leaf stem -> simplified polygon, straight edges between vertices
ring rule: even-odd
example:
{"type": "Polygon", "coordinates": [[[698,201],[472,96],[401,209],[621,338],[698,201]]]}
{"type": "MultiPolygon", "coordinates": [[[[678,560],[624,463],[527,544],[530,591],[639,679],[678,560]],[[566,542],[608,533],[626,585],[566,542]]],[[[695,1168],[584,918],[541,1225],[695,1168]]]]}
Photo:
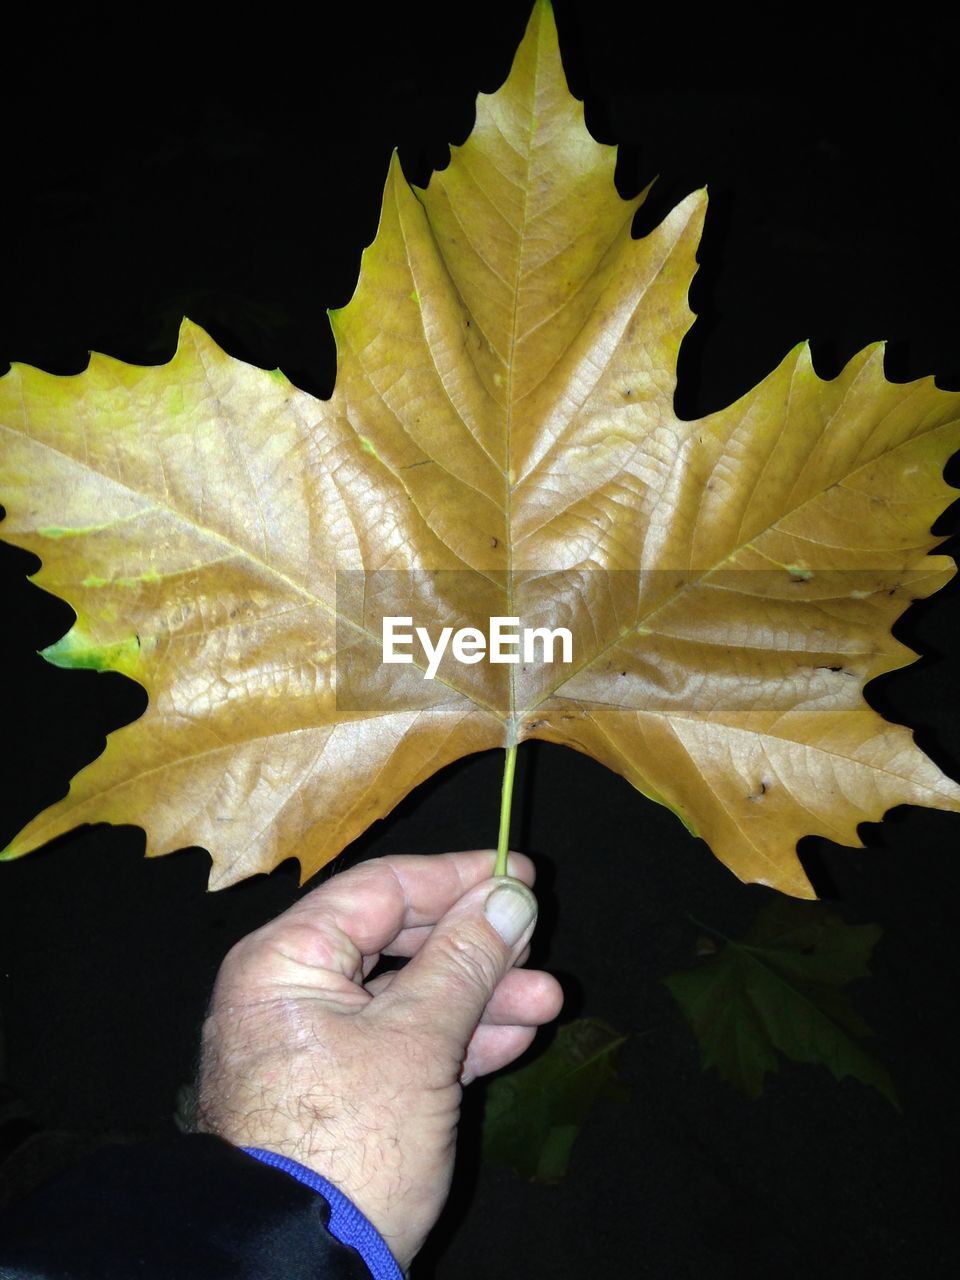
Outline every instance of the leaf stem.
{"type": "Polygon", "coordinates": [[[510,824],[517,746],[514,744],[506,748],[501,801],[499,835],[496,862],[494,872],[495,876],[507,875],[507,862],[509,847],[510,824]]]}

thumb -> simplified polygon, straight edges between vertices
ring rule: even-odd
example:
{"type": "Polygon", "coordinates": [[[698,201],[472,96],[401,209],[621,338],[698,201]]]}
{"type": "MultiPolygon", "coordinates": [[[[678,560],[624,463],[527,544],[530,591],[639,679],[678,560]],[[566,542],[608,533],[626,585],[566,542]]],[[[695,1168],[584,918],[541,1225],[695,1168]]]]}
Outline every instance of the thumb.
{"type": "Polygon", "coordinates": [[[416,955],[397,974],[388,989],[379,999],[408,1024],[434,1033],[441,1049],[455,1055],[458,1064],[497,986],[529,942],[537,917],[537,902],[529,887],[512,877],[496,877],[472,888],[439,920],[416,955]]]}

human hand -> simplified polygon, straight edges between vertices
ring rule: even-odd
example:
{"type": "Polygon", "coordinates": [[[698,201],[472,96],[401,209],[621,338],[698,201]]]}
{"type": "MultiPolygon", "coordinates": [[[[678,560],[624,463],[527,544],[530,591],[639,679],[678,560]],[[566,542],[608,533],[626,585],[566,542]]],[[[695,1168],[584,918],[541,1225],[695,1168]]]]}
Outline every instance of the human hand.
{"type": "Polygon", "coordinates": [[[454,854],[392,857],[369,861],[332,878],[231,950],[220,969],[204,1029],[198,1100],[198,1127],[238,1145],[261,1147],[296,1159],[337,1185],[379,1230],[404,1270],[421,1246],[448,1197],[463,1084],[510,1063],[530,1045],[538,1026],[558,1016],[563,992],[549,973],[515,968],[525,961],[536,915],[533,865],[524,855],[510,854],[510,878],[490,879],[491,851],[454,854]],[[381,955],[410,957],[407,966],[365,982],[381,955]]]}

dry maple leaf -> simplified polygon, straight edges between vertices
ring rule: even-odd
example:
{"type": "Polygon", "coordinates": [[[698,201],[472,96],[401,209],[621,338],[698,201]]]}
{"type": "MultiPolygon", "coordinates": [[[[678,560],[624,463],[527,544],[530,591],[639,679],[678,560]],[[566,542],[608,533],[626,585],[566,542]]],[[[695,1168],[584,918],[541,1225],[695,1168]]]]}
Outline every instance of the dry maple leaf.
{"type": "Polygon", "coordinates": [[[392,162],[379,226],[350,305],[330,315],[339,351],[336,389],[321,402],[274,374],[234,361],[187,321],[173,362],[138,368],[98,355],[74,378],[17,365],[0,383],[0,495],[7,506],[6,537],[42,558],[39,584],[70,602],[78,621],[45,655],[54,664],[120,670],[146,687],[150,705],[5,852],[12,858],[86,821],[142,824],[151,855],[198,843],[213,855],[212,885],[221,886],[295,855],[308,876],[439,767],[468,753],[539,737],[588,752],[677,813],[739,877],[811,897],[795,846],[808,833],[857,844],[856,826],[903,802],[960,809],[960,788],[862,700],[864,683],[914,658],[889,630],[909,600],[935,592],[955,571],[929,530],[953,494],[941,472],[960,440],[960,399],[925,380],[899,386],[884,380],[882,346],[865,349],[831,382],[818,379],[804,344],[742,400],[697,422],[674,413],[676,353],[693,316],[686,302],[706,199],[694,192],[643,240],[630,235],[639,199],[624,202],[613,188],[615,149],[592,141],[563,79],[551,7],[539,0],[506,85],[478,99],[475,131],[424,191],[413,191],[392,162]],[[464,666],[446,658],[433,682],[419,665],[385,668],[380,659],[383,615],[408,614],[431,629],[503,615],[571,629],[575,646],[570,663],[464,666]]]}

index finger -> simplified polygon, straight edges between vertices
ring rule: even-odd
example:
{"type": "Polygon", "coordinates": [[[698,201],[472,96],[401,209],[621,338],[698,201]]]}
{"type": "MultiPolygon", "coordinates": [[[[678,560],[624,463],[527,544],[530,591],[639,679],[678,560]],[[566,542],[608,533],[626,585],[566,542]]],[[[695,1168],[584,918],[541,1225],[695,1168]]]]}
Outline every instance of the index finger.
{"type": "MultiPolygon", "coordinates": [[[[379,953],[406,929],[434,925],[472,886],[492,877],[496,858],[493,849],[429,855],[394,855],[368,861],[337,875],[311,892],[266,928],[281,927],[285,921],[308,924],[322,932],[331,927],[347,936],[363,956],[379,953]]],[[[510,853],[507,873],[532,887],[535,877],[535,866],[525,854],[510,853]]]]}

